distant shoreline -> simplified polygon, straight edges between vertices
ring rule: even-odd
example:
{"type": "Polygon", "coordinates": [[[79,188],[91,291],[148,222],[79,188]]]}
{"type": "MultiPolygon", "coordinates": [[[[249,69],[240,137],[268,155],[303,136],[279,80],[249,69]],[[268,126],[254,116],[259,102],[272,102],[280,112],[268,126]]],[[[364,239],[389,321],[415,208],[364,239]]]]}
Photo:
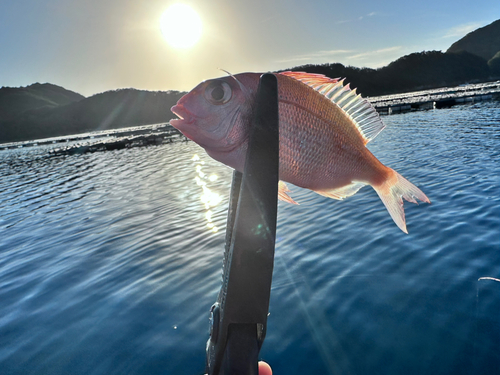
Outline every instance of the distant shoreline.
{"type": "Polygon", "coordinates": [[[104,131],[85,132],[68,135],[35,139],[22,141],[0,143],[0,151],[4,150],[45,145],[54,145],[63,148],[78,145],[89,145],[97,143],[103,143],[109,140],[123,139],[128,137],[133,139],[135,137],[147,135],[163,134],[180,133],[167,123],[159,123],[157,124],[152,124],[137,126],[126,127],[104,131]]]}

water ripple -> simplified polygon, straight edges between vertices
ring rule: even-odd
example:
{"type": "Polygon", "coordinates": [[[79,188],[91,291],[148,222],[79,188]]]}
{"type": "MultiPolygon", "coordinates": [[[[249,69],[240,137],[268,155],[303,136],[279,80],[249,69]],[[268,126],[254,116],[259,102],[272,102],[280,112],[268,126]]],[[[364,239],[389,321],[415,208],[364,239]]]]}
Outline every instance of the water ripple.
{"type": "MultiPolygon", "coordinates": [[[[226,215],[232,171],[209,158],[198,146],[190,142],[81,155],[48,157],[47,147],[1,151],[0,188],[0,366],[3,374],[164,374],[202,374],[210,304],[214,302],[220,285],[226,215]]],[[[279,204],[276,255],[267,339],[260,355],[271,363],[276,373],[314,373],[455,374],[486,373],[500,361],[485,343],[500,344],[493,338],[500,323],[491,313],[498,305],[500,288],[478,284],[479,277],[500,277],[500,175],[497,168],[500,161],[500,103],[494,101],[448,109],[416,112],[384,117],[387,127],[369,147],[377,157],[417,185],[430,197],[432,205],[405,203],[409,235],[405,235],[394,224],[376,193],[368,186],[346,201],[335,201],[291,185],[292,195],[301,205],[279,204]]]]}

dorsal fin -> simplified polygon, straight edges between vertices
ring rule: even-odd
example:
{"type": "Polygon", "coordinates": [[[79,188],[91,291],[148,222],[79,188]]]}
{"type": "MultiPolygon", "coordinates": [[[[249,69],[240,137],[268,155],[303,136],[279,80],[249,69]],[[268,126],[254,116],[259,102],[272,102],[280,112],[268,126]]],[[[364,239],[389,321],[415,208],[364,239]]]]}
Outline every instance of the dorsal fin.
{"type": "Polygon", "coordinates": [[[356,89],[351,90],[349,84],[343,85],[344,79],[336,78],[333,79],[320,74],[287,71],[278,73],[298,80],[309,86],[329,99],[345,112],[353,121],[365,141],[365,144],[374,139],[385,127],[378,113],[368,100],[361,97],[361,94],[356,94],[356,89]]]}

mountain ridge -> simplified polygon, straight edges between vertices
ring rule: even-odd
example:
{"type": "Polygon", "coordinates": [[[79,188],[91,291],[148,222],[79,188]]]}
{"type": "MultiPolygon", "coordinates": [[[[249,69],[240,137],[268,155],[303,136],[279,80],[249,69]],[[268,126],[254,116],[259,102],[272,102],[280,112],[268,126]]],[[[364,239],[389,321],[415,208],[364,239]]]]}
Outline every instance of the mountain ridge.
{"type": "Polygon", "coordinates": [[[47,107],[51,108],[76,102],[85,98],[83,95],[77,93],[56,85],[48,83],[35,83],[28,86],[19,88],[5,87],[0,88],[0,120],[5,120],[17,116],[27,110],[31,110],[37,108],[47,107]]]}
{"type": "Polygon", "coordinates": [[[176,91],[160,91],[156,92],[133,89],[118,89],[98,94],[62,105],[56,106],[39,106],[23,110],[14,117],[0,119],[0,142],[10,142],[59,136],[101,130],[106,130],[148,124],[166,122],[175,116],[170,112],[170,108],[179,100],[183,93],[176,91]]]}
{"type": "Polygon", "coordinates": [[[462,38],[451,45],[446,52],[451,53],[456,53],[461,51],[465,51],[479,56],[488,61],[494,57],[494,55],[500,51],[500,20],[496,20],[490,24],[472,31],[462,38]]]}

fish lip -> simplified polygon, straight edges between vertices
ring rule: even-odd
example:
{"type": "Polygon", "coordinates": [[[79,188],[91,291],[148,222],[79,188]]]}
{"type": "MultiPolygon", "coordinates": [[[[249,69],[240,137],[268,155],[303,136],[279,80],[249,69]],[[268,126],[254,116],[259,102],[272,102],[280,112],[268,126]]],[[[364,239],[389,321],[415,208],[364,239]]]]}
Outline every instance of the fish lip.
{"type": "Polygon", "coordinates": [[[172,126],[176,127],[179,125],[189,125],[194,123],[195,121],[195,116],[188,111],[182,104],[176,104],[171,108],[171,112],[173,112],[177,117],[178,115],[179,119],[173,119],[169,122],[172,126]]]}

